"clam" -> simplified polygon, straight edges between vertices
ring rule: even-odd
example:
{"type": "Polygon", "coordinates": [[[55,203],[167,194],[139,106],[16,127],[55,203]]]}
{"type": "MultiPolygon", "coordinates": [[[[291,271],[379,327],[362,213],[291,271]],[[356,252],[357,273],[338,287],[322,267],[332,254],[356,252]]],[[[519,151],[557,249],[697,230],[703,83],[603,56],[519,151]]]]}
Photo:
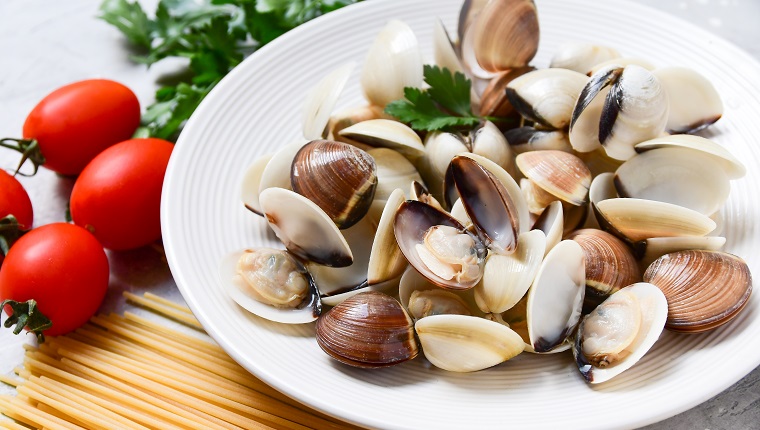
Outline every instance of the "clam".
{"type": "Polygon", "coordinates": [[[517,155],[516,163],[521,172],[536,185],[543,190],[561,200],[577,206],[586,202],[588,190],[591,182],[591,173],[580,158],[566,152],[553,150],[527,152],[517,155]]]}
{"type": "Polygon", "coordinates": [[[641,274],[634,256],[629,247],[619,239],[604,231],[592,229],[583,229],[572,232],[567,238],[579,243],[584,252],[586,267],[586,289],[584,303],[584,313],[588,313],[609,296],[622,288],[641,280],[641,274]]]}
{"type": "Polygon", "coordinates": [[[263,216],[259,202],[259,190],[264,170],[266,166],[272,159],[272,154],[267,154],[258,158],[249,166],[244,175],[241,186],[241,199],[248,210],[258,215],[263,216]]]}
{"type": "Polygon", "coordinates": [[[314,282],[303,265],[286,251],[267,248],[240,250],[229,254],[222,259],[219,270],[220,282],[229,296],[239,305],[251,313],[271,321],[294,324],[311,322],[317,319],[321,312],[321,303],[314,282]]]}
{"type": "Polygon", "coordinates": [[[638,242],[634,244],[634,251],[644,267],[647,267],[656,259],[663,255],[678,251],[691,250],[696,250],[719,251],[725,244],[726,238],[718,236],[700,236],[698,237],[663,237],[651,238],[638,242]]]}
{"type": "Polygon", "coordinates": [[[534,230],[539,230],[544,233],[546,238],[544,255],[548,254],[549,251],[562,240],[564,229],[564,210],[560,201],[555,200],[548,204],[541,214],[536,220],[532,228],[534,230]]]}
{"type": "Polygon", "coordinates": [[[444,25],[440,18],[436,18],[434,22],[433,33],[433,43],[435,64],[443,68],[449,69],[452,73],[459,72],[464,73],[464,69],[457,54],[455,45],[452,42],[444,25]]]}
{"type": "Polygon", "coordinates": [[[644,282],[631,285],[620,290],[610,296],[580,323],[573,347],[573,353],[580,372],[589,383],[599,383],[607,381],[633,366],[650,349],[660,336],[666,319],[668,305],[664,295],[656,286],[644,282]]]}
{"type": "Polygon", "coordinates": [[[394,228],[396,239],[399,247],[410,264],[431,282],[442,287],[455,290],[472,288],[480,279],[486,254],[486,249],[475,234],[465,230],[463,226],[448,214],[419,201],[406,201],[401,205],[396,213],[394,228]]]}
{"type": "Polygon", "coordinates": [[[620,57],[619,53],[616,49],[606,46],[583,43],[568,43],[560,46],[552,57],[550,64],[550,68],[559,68],[566,69],[585,74],[595,65],[606,61],[615,59],[620,57]]]}
{"type": "Polygon", "coordinates": [[[635,146],[636,152],[643,153],[654,149],[667,148],[680,148],[698,152],[701,154],[712,157],[713,163],[721,168],[730,179],[737,179],[743,177],[746,173],[746,168],[740,160],[739,160],[724,147],[713,141],[700,136],[681,134],[679,135],[671,135],[657,138],[640,143],[635,146]]]}
{"type": "Polygon", "coordinates": [[[435,366],[445,370],[457,372],[471,372],[485,369],[506,361],[521,353],[524,348],[524,343],[519,335],[504,325],[478,317],[462,315],[435,315],[420,319],[415,324],[415,330],[420,340],[425,357],[435,366]]]}
{"type": "Polygon", "coordinates": [[[333,267],[344,267],[352,264],[353,256],[349,245],[330,217],[317,205],[305,197],[292,191],[280,188],[268,188],[261,192],[259,198],[261,207],[268,224],[290,252],[302,259],[333,267]]]}
{"type": "Polygon", "coordinates": [[[570,127],[570,139],[574,148],[581,152],[588,152],[597,148],[599,144],[603,145],[607,154],[614,159],[625,160],[636,154],[632,147],[637,143],[657,137],[664,131],[668,113],[668,103],[666,94],[654,74],[639,66],[629,65],[624,67],[612,66],[602,69],[592,76],[582,91],[573,112],[570,127]],[[605,97],[598,116],[599,104],[592,101],[605,97]],[[598,136],[588,135],[597,129],[594,123],[598,123],[598,136]],[[608,94],[604,95],[603,90],[610,86],[608,94]],[[593,109],[583,115],[588,108],[593,109]]]}
{"type": "Polygon", "coordinates": [[[620,196],[659,201],[670,203],[694,210],[708,216],[720,209],[727,199],[730,191],[729,179],[722,168],[716,168],[715,157],[690,149],[674,147],[666,147],[647,151],[630,158],[617,169],[614,180],[616,188],[620,196]]]}
{"type": "Polygon", "coordinates": [[[720,119],[723,113],[723,104],[719,94],[710,81],[694,70],[683,67],[667,67],[654,70],[653,74],[658,78],[668,95],[669,105],[669,113],[666,128],[670,133],[692,133],[700,130],[710,125],[720,119]]]}
{"type": "Polygon", "coordinates": [[[382,283],[401,276],[407,266],[407,263],[397,244],[394,233],[393,227],[395,215],[398,209],[404,201],[404,194],[400,189],[396,189],[389,197],[378,223],[378,227],[373,239],[371,252],[368,263],[367,281],[370,286],[382,283]]]}
{"type": "Polygon", "coordinates": [[[546,236],[539,230],[533,230],[520,235],[515,252],[509,255],[489,254],[485,262],[483,277],[473,290],[476,303],[481,310],[486,313],[501,313],[514,306],[526,293],[538,271],[546,248],[546,236]]]}
{"type": "Polygon", "coordinates": [[[644,273],[644,280],[657,286],[664,294],[667,299],[668,307],[666,328],[673,331],[688,333],[702,332],[716,328],[735,318],[748,302],[752,289],[752,280],[748,266],[742,259],[734,255],[718,251],[687,250],[664,255],[653,262],[644,273]]]}
{"type": "Polygon", "coordinates": [[[480,102],[480,115],[494,117],[507,117],[514,113],[515,111],[508,98],[505,89],[510,82],[523,75],[536,69],[530,66],[526,66],[508,70],[500,73],[490,80],[482,94],[480,102]]]}
{"type": "Polygon", "coordinates": [[[506,88],[506,94],[512,106],[526,119],[552,129],[563,129],[569,125],[575,104],[588,79],[586,75],[570,70],[549,68],[532,71],[516,78],[509,82],[506,88]]]}
{"type": "Polygon", "coordinates": [[[637,65],[649,71],[654,71],[656,67],[649,61],[636,57],[621,57],[601,62],[583,72],[589,76],[596,74],[600,70],[613,66],[620,67],[625,67],[629,65],[637,65]]]}
{"type": "Polygon", "coordinates": [[[575,154],[587,165],[593,177],[595,177],[603,173],[614,172],[623,164],[623,161],[612,158],[607,155],[604,149],[600,147],[594,151],[578,153],[575,154]]]}
{"type": "Polygon", "coordinates": [[[570,240],[563,240],[546,255],[527,295],[527,329],[529,336],[529,343],[535,352],[540,353],[550,352],[568,347],[563,345],[575,329],[580,319],[585,290],[585,270],[583,249],[577,242],[570,240]]]}
{"type": "Polygon", "coordinates": [[[536,183],[529,179],[523,178],[520,182],[520,186],[521,192],[528,206],[530,213],[534,215],[541,215],[549,205],[554,202],[559,202],[555,196],[539,187],[536,183]]]}
{"type": "Polygon", "coordinates": [[[366,97],[370,104],[383,107],[390,102],[404,97],[404,87],[421,87],[423,80],[423,66],[422,57],[416,36],[408,25],[398,20],[390,20],[376,37],[368,52],[361,74],[361,84],[366,97]]]}
{"type": "Polygon", "coordinates": [[[340,228],[348,228],[360,220],[370,208],[377,183],[376,166],[374,159],[365,151],[341,142],[322,140],[315,140],[303,146],[294,157],[291,169],[291,184],[294,191],[304,196],[322,208],[340,228]]]}
{"type": "Polygon", "coordinates": [[[705,236],[717,227],[714,221],[701,213],[676,205],[663,202],[630,198],[612,198],[595,203],[600,225],[604,228],[609,225],[613,234],[620,234],[628,240],[634,242],[656,237],[705,236]]]}
{"type": "Polygon", "coordinates": [[[465,51],[471,48],[478,66],[488,72],[498,72],[524,66],[534,57],[538,47],[539,33],[537,13],[536,7],[532,0],[491,0],[483,6],[477,16],[466,30],[462,41],[462,56],[466,58],[465,51]],[[466,31],[472,29],[471,43],[466,31]]]}
{"type": "MultiPolygon", "coordinates": [[[[598,209],[597,205],[601,201],[618,197],[617,191],[614,184],[614,173],[601,173],[594,178],[589,189],[589,205],[591,209],[591,214],[596,223],[601,229],[609,232],[622,239],[626,240],[625,235],[615,229],[598,209]]],[[[594,223],[591,221],[587,220],[587,224],[594,223]]]]}
{"type": "Polygon", "coordinates": [[[427,317],[435,315],[471,315],[469,308],[462,298],[452,292],[440,289],[431,289],[429,290],[415,290],[410,295],[407,307],[411,315],[415,321],[427,317]]]}
{"type": "Polygon", "coordinates": [[[368,145],[372,147],[387,148],[394,150],[402,154],[413,163],[425,154],[425,149],[419,136],[409,127],[399,122],[387,119],[374,119],[357,123],[344,129],[339,132],[340,136],[346,137],[368,145]]]}
{"type": "MultiPolygon", "coordinates": [[[[262,171],[260,180],[256,192],[252,189],[243,192],[247,194],[260,193],[268,188],[280,188],[292,190],[291,179],[291,171],[292,163],[296,155],[299,151],[308,141],[302,140],[298,140],[290,144],[284,146],[277,151],[271,158],[262,171]]],[[[244,183],[244,187],[252,186],[255,183],[244,183]]]]}
{"type": "Polygon", "coordinates": [[[505,132],[505,136],[513,152],[519,154],[525,152],[541,150],[559,150],[567,152],[573,151],[566,132],[558,130],[539,130],[533,127],[526,126],[512,129],[505,132]]]}
{"type": "Polygon", "coordinates": [[[436,198],[432,196],[428,189],[421,183],[417,181],[412,181],[410,188],[410,199],[422,202],[432,206],[437,209],[444,210],[443,208],[436,198]]]}
{"type": "Polygon", "coordinates": [[[458,198],[452,206],[450,213],[452,216],[464,226],[466,227],[471,226],[472,222],[469,218],[462,202],[461,199],[458,198]]]}
{"type": "Polygon", "coordinates": [[[310,140],[323,139],[326,135],[326,128],[333,109],[348,80],[351,73],[355,67],[355,63],[351,62],[338,68],[323,78],[312,90],[308,95],[304,104],[303,115],[303,135],[305,139],[310,140]]]}
{"type": "Polygon", "coordinates": [[[344,301],[325,313],[316,322],[316,337],[318,345],[329,355],[342,363],[357,367],[370,368],[386,367],[410,360],[417,356],[419,348],[415,338],[412,319],[397,300],[387,295],[373,291],[358,294],[344,301]]]}
{"type": "Polygon", "coordinates": [[[360,122],[377,119],[392,119],[385,113],[382,108],[374,105],[362,105],[364,106],[353,107],[342,110],[331,115],[327,125],[327,139],[342,141],[348,143],[362,145],[357,142],[339,135],[342,130],[360,122]]]}
{"type": "Polygon", "coordinates": [[[398,292],[399,300],[404,307],[411,312],[411,307],[419,305],[412,302],[413,295],[418,299],[425,301],[432,301],[430,309],[439,314],[446,313],[453,313],[465,315],[473,315],[480,316],[484,315],[478,309],[473,296],[473,290],[452,290],[444,289],[432,283],[413,268],[409,267],[402,275],[399,283],[398,292]],[[449,294],[439,294],[439,292],[445,292],[449,294]],[[445,309],[449,310],[446,312],[441,312],[445,309]],[[458,297],[454,300],[452,296],[458,297]],[[464,308],[460,307],[464,303],[464,308]]]}
{"type": "Polygon", "coordinates": [[[377,167],[377,184],[372,205],[371,213],[376,214],[381,213],[388,199],[395,189],[405,189],[414,181],[422,183],[422,179],[418,171],[411,162],[398,152],[387,148],[372,148],[366,151],[374,160],[377,167]]]}

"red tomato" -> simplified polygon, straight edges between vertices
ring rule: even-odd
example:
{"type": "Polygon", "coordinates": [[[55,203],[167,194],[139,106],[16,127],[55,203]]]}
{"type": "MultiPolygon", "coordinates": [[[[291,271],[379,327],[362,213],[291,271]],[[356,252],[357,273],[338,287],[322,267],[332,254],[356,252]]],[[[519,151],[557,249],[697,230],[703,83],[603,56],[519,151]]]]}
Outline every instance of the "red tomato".
{"type": "Polygon", "coordinates": [[[160,201],[164,176],[173,147],[172,143],[160,139],[148,138],[127,140],[107,149],[92,160],[78,177],[71,194],[70,209],[74,223],[91,231],[106,248],[117,250],[134,249],[151,243],[161,238],[160,219],[160,201]]]}
{"type": "MultiPolygon", "coordinates": [[[[37,300],[38,310],[52,321],[52,327],[44,331],[45,335],[55,336],[72,331],[87,322],[98,309],[105,296],[109,279],[109,264],[105,253],[99,242],[83,228],[68,223],[53,223],[34,229],[20,238],[10,250],[0,270],[0,301],[8,299],[23,302],[32,299],[37,300]]],[[[6,313],[11,310],[6,306],[6,313]]]]}
{"type": "Polygon", "coordinates": [[[140,123],[140,108],[138,100],[134,93],[124,85],[110,80],[95,79],[76,82],[57,89],[40,101],[27,117],[23,127],[23,134],[25,138],[37,140],[41,152],[45,159],[44,166],[61,174],[68,175],[78,174],[94,157],[105,149],[132,136],[140,123]]]}
{"type": "Polygon", "coordinates": [[[33,208],[29,197],[25,190],[18,180],[0,168],[0,220],[8,215],[13,215],[19,224],[20,230],[27,230],[32,227],[33,219],[33,208]]]}

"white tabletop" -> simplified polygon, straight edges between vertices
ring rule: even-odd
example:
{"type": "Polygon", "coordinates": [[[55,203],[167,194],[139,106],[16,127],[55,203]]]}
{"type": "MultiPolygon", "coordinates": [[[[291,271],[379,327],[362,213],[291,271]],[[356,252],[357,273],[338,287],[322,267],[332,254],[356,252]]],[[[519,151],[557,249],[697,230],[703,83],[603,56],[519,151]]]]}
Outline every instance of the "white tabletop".
{"type": "MultiPolygon", "coordinates": [[[[0,137],[19,137],[25,117],[38,101],[55,88],[74,81],[90,78],[107,78],[122,82],[136,93],[143,107],[152,102],[157,79],[177,70],[178,62],[165,62],[157,64],[149,70],[128,60],[129,48],[119,31],[95,18],[100,0],[0,0],[0,137]]],[[[760,0],[636,0],[680,17],[703,27],[742,48],[760,61],[760,0]]],[[[760,421],[760,367],[718,396],[686,412],[645,428],[650,429],[741,429],[758,428],[760,421]]],[[[111,275],[109,291],[102,311],[109,312],[135,308],[125,304],[120,293],[125,290],[140,294],[149,291],[177,301],[182,299],[165,262],[154,247],[126,252],[109,252],[111,275]]],[[[30,195],[34,208],[34,222],[37,226],[65,219],[66,201],[73,185],[73,179],[61,178],[44,168],[34,178],[19,178],[30,195]]],[[[32,341],[32,336],[13,336],[10,330],[0,330],[0,373],[9,374],[22,363],[24,351],[20,344],[32,341]]],[[[14,153],[2,150],[0,154],[0,168],[10,169],[18,159],[14,153]]],[[[140,0],[150,11],[158,0],[140,0]]],[[[0,394],[13,393],[13,389],[0,384],[0,394]]]]}

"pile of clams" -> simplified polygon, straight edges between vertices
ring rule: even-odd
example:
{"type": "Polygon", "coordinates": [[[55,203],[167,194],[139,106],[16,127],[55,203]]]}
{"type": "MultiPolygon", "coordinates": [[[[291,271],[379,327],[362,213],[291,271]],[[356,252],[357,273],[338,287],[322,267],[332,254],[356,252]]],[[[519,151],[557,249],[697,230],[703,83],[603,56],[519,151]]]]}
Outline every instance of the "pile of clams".
{"type": "Polygon", "coordinates": [[[421,352],[435,367],[456,372],[471,372],[497,365],[523,352],[546,354],[571,350],[582,376],[592,384],[605,381],[636,364],[666,329],[682,333],[706,332],[729,322],[747,303],[753,287],[749,270],[743,259],[720,251],[726,240],[720,236],[721,210],[728,197],[731,182],[745,175],[744,165],[720,144],[694,134],[722,117],[722,103],[714,87],[696,71],[680,67],[656,67],[645,60],[624,57],[612,47],[583,44],[564,45],[554,56],[549,68],[536,69],[529,64],[537,50],[539,33],[536,7],[531,0],[467,0],[462,7],[456,41],[452,40],[440,20],[435,22],[435,63],[471,78],[473,110],[494,119],[471,129],[419,133],[384,113],[385,104],[403,97],[403,87],[423,87],[423,58],[415,35],[405,23],[391,20],[374,40],[360,75],[368,105],[335,112],[334,107],[355,66],[348,63],[322,79],[305,100],[302,138],[254,161],[242,179],[243,205],[268,224],[285,249],[254,248],[233,252],[221,261],[221,282],[238,305],[263,318],[284,323],[316,323],[316,341],[328,355],[347,365],[370,368],[385,367],[414,359],[421,352]]]}

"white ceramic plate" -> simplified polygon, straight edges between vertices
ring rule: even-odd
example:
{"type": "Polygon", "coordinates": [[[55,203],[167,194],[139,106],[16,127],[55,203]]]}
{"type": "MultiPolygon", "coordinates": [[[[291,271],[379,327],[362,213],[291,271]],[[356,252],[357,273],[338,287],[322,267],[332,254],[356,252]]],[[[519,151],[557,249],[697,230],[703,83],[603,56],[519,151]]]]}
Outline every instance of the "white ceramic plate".
{"type": "MultiPolygon", "coordinates": [[[[313,325],[293,327],[267,322],[244,311],[224,294],[217,277],[217,264],[223,255],[238,248],[278,243],[267,232],[263,220],[246,211],[239,199],[239,182],[248,164],[260,154],[272,152],[299,137],[301,105],[307,91],[325,74],[351,59],[361,64],[375,34],[391,18],[403,19],[415,30],[429,61],[432,57],[431,37],[434,17],[439,15],[453,32],[461,0],[372,0],[325,16],[295,30],[254,54],[225,78],[203,102],[183,132],[169,166],[162,205],[164,242],[172,273],[190,307],[207,330],[236,361],[269,384],[308,405],[357,424],[383,428],[472,428],[476,427],[624,428],[649,424],[691,408],[730,386],[760,363],[759,294],[755,294],[742,314],[731,324],[709,334],[687,336],[666,333],[638,365],[608,383],[591,387],[582,380],[569,353],[544,356],[524,354],[505,364],[475,374],[453,374],[433,368],[423,359],[384,370],[365,371],[340,365],[323,353],[315,343],[313,325]]],[[[757,121],[760,116],[760,66],[740,50],[701,29],[655,10],[620,0],[537,0],[541,27],[541,46],[534,64],[543,68],[560,43],[571,40],[604,43],[618,48],[624,55],[644,57],[658,65],[681,65],[696,68],[714,83],[726,103],[725,117],[707,133],[748,165],[748,176],[732,184],[732,195],[724,210],[728,251],[746,258],[754,274],[760,273],[760,232],[753,221],[758,217],[760,146],[757,121]]],[[[362,104],[356,69],[338,107],[362,104]]]]}

